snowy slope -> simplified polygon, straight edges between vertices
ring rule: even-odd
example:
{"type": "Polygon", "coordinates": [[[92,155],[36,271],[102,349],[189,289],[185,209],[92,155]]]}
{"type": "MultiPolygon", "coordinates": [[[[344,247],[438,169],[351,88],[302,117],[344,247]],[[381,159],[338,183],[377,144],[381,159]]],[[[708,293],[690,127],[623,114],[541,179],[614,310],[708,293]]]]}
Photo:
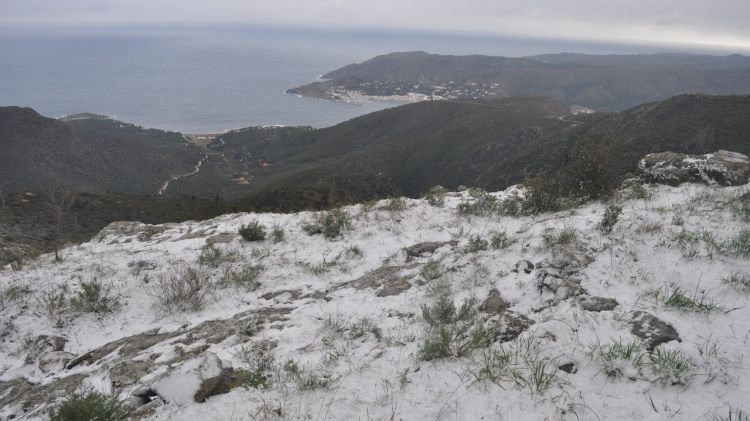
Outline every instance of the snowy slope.
{"type": "MultiPolygon", "coordinates": [[[[443,207],[405,198],[406,209],[398,209],[399,201],[347,207],[353,225],[335,240],[305,233],[303,225],[316,219],[316,213],[225,215],[211,220],[153,226],[115,222],[92,241],[63,249],[60,264],[46,254],[21,270],[1,269],[0,419],[45,419],[49,402],[33,394],[34,387],[97,389],[127,399],[145,385],[162,396],[140,411],[146,419],[166,420],[325,419],[436,419],[495,420],[581,419],[700,420],[749,409],[750,312],[747,289],[722,280],[750,275],[749,259],[738,251],[738,235],[750,226],[737,211],[739,198],[750,186],[721,188],[687,183],[679,187],[646,186],[651,198],[618,200],[623,212],[609,235],[598,229],[606,204],[591,203],[575,209],[529,217],[459,215],[458,204],[475,200],[467,192],[449,193],[443,207]],[[489,315],[487,303],[473,315],[480,324],[508,315],[525,316],[532,324],[515,339],[461,351],[446,358],[426,359],[420,350],[431,331],[420,307],[448,294],[457,305],[474,296],[478,308],[494,288],[508,308],[489,315]],[[194,266],[208,295],[203,308],[169,313],[158,304],[158,279],[194,266]],[[199,403],[190,399],[204,379],[233,367],[235,374],[255,370],[261,361],[265,387],[244,384],[199,403]],[[657,356],[672,355],[662,365],[632,331],[640,310],[674,327],[681,339],[656,346],[657,356]],[[87,312],[73,305],[82,283],[94,279],[111,288],[108,301],[121,303],[111,312],[87,312]],[[236,234],[240,226],[258,220],[269,233],[275,224],[286,231],[283,241],[246,242],[236,234]],[[70,360],[114,341],[147,332],[165,334],[154,343],[127,348],[128,341],[71,365],[70,360]],[[248,265],[262,265],[256,290],[222,281],[248,265]],[[489,242],[497,232],[506,232],[511,242],[507,247],[473,251],[466,249],[474,235],[489,242]],[[614,298],[619,304],[611,310],[589,311],[583,308],[588,296],[614,298]],[[412,259],[403,249],[422,242],[452,242],[412,259]],[[201,265],[197,261],[208,239],[226,256],[201,265]],[[639,358],[610,358],[615,343],[634,344],[639,358]],[[55,351],[33,339],[41,335],[63,337],[67,342],[55,351]],[[666,304],[679,287],[696,306],[666,304]],[[227,319],[253,325],[247,329],[209,324],[200,323],[227,319]],[[69,288],[57,309],[48,301],[62,284],[69,288]],[[126,361],[138,369],[113,375],[113,367],[126,361]],[[581,290],[566,285],[554,292],[548,283],[572,280],[581,290]],[[677,368],[669,364],[682,357],[686,363],[677,368]]],[[[507,197],[514,188],[493,195],[507,197]]]]}

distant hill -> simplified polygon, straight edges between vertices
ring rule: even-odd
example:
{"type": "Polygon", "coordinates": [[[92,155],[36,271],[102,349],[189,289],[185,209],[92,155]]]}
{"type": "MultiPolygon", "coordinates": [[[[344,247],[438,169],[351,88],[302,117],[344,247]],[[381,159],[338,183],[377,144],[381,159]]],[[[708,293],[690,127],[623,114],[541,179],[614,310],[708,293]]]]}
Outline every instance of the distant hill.
{"type": "Polygon", "coordinates": [[[719,56],[676,54],[613,55],[557,54],[517,58],[497,57],[477,55],[457,56],[430,54],[423,52],[403,52],[382,55],[358,64],[352,64],[323,75],[325,80],[290,89],[289,93],[335,100],[355,102],[367,100],[367,96],[409,99],[448,98],[487,99],[516,96],[543,95],[560,99],[569,105],[579,105],[600,110],[622,110],[642,103],[665,99],[674,95],[695,93],[725,95],[750,93],[750,58],[741,55],[719,56]]]}
{"type": "Polygon", "coordinates": [[[561,167],[578,141],[592,134],[608,133],[624,140],[616,171],[623,175],[634,170],[639,159],[649,152],[673,151],[700,154],[725,149],[750,154],[750,96],[683,95],[617,112],[572,115],[561,101],[543,97],[510,98],[487,101],[455,100],[421,102],[375,112],[328,128],[290,127],[253,127],[217,135],[205,150],[186,144],[179,133],[150,130],[106,119],[77,119],[65,122],[42,117],[30,109],[0,108],[0,169],[7,206],[0,214],[0,257],[26,250],[44,250],[50,243],[50,216],[45,212],[43,195],[29,197],[8,193],[54,182],[87,194],[77,194],[70,215],[72,223],[64,239],[80,241],[116,219],[134,219],[146,222],[162,222],[211,217],[226,212],[257,210],[286,211],[323,208],[390,196],[419,196],[435,184],[454,189],[462,185],[498,190],[523,181],[526,176],[561,167]],[[205,159],[197,174],[171,182],[165,196],[153,195],[168,177],[194,171],[197,159],[205,159]]]}
{"type": "Polygon", "coordinates": [[[7,191],[39,191],[53,185],[80,191],[98,193],[108,191],[126,193],[156,193],[162,184],[173,175],[188,172],[200,158],[200,149],[187,143],[179,133],[143,128],[94,115],[87,114],[60,120],[44,117],[29,108],[11,107],[0,107],[0,189],[7,191]]]}
{"type": "Polygon", "coordinates": [[[562,102],[544,97],[514,98],[485,101],[454,100],[422,102],[376,112],[326,129],[292,128],[248,128],[219,136],[210,147],[212,155],[198,175],[172,184],[171,192],[186,194],[214,193],[237,202],[240,209],[283,210],[317,208],[393,195],[417,196],[438,183],[452,189],[462,185],[499,189],[522,181],[527,175],[558,166],[572,145],[588,134],[610,133],[624,140],[625,144],[619,164],[621,174],[634,170],[639,158],[647,153],[670,150],[698,154],[724,149],[750,154],[750,118],[750,96],[683,95],[657,102],[641,105],[619,113],[597,113],[589,115],[571,115],[562,102]]]}

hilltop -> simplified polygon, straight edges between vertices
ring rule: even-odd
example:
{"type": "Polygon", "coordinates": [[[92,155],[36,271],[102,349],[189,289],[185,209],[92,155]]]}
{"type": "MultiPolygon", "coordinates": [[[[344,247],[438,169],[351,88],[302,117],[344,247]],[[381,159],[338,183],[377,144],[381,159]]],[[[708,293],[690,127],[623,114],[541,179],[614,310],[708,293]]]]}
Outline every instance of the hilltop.
{"type": "Polygon", "coordinates": [[[697,93],[722,95],[750,93],[750,58],[741,55],[715,56],[680,54],[593,55],[563,53],[516,58],[475,55],[461,56],[431,54],[421,52],[399,52],[378,56],[361,63],[349,65],[323,75],[321,81],[289,89],[288,93],[354,103],[376,99],[391,99],[409,101],[458,98],[478,100],[517,96],[544,95],[560,99],[569,105],[583,106],[602,111],[622,110],[642,103],[660,100],[679,94],[697,93]]]}
{"type": "Polygon", "coordinates": [[[392,199],[320,213],[234,213],[206,220],[158,225],[124,222],[112,223],[89,242],[62,249],[62,263],[45,254],[19,270],[2,269],[0,368],[0,417],[37,420],[79,388],[109,393],[142,419],[457,419],[662,419],[678,413],[688,419],[735,416],[748,412],[747,342],[750,329],[747,259],[750,254],[749,185],[726,187],[685,184],[677,187],[646,185],[631,180],[609,203],[593,202],[554,213],[510,216],[504,213],[526,194],[517,186],[495,194],[482,191],[436,192],[427,199],[392,199]]]}

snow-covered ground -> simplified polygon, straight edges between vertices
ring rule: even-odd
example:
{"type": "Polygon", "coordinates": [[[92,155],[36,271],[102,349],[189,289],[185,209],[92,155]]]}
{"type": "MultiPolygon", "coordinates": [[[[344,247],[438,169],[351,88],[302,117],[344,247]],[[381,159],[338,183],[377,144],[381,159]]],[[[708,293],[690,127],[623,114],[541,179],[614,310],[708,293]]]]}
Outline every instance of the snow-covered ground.
{"type": "MultiPolygon", "coordinates": [[[[94,388],[126,399],[140,388],[149,387],[169,402],[150,404],[144,418],[162,420],[330,419],[341,420],[538,420],[542,419],[587,420],[701,420],[750,410],[750,312],[747,289],[724,280],[750,276],[748,257],[737,253],[733,240],[750,225],[737,211],[737,198],[750,190],[750,185],[726,188],[687,184],[678,187],[646,186],[651,198],[618,200],[623,212],[610,234],[598,229],[607,205],[594,202],[575,209],[529,217],[460,215],[458,204],[476,200],[467,192],[449,193],[442,208],[423,200],[387,201],[343,208],[351,217],[351,227],[335,240],[305,233],[303,225],[316,219],[316,213],[224,215],[210,220],[151,226],[129,223],[114,223],[92,241],[63,249],[60,264],[45,254],[19,271],[0,269],[0,382],[0,419],[45,419],[45,400],[19,390],[21,377],[36,385],[58,385],[78,374],[72,388],[94,388]],[[516,338],[503,343],[455,348],[447,358],[426,358],[423,344],[433,331],[419,306],[434,303],[439,296],[449,296],[457,305],[476,296],[470,327],[490,324],[504,315],[526,316],[532,324],[516,338]],[[158,281],[193,266],[208,294],[201,309],[168,313],[159,303],[158,281]],[[215,376],[222,368],[261,373],[265,387],[252,380],[198,404],[191,399],[203,378],[215,376]],[[674,327],[681,341],[670,341],[647,353],[647,341],[632,332],[640,310],[674,327]],[[111,288],[107,303],[120,302],[113,312],[88,312],[73,304],[82,284],[96,279],[111,288]],[[127,342],[71,365],[69,360],[117,340],[146,332],[165,333],[163,340],[128,348],[127,342]],[[237,235],[239,227],[258,220],[269,234],[265,241],[247,242],[237,235]],[[262,265],[256,289],[232,285],[233,273],[262,265]],[[586,296],[612,298],[619,304],[611,310],[590,311],[583,309],[586,296]],[[403,248],[426,242],[449,242],[431,253],[410,257],[403,248]],[[38,334],[65,338],[64,350],[38,349],[38,334]],[[240,317],[249,328],[224,330],[226,326],[200,323],[240,317]],[[492,314],[485,300],[495,288],[507,308],[492,314]],[[208,239],[224,257],[197,263],[208,239]],[[112,366],[126,362],[137,368],[115,377],[112,366]],[[57,307],[49,302],[63,284],[69,288],[57,307]],[[617,344],[634,344],[630,357],[612,349],[617,344]],[[284,228],[284,240],[274,241],[270,234],[273,226],[284,228]],[[665,303],[679,287],[687,300],[665,303]],[[553,290],[555,281],[575,283],[553,290]],[[499,242],[499,232],[506,232],[509,241],[499,242]]],[[[509,191],[492,194],[502,199],[509,191]]]]}

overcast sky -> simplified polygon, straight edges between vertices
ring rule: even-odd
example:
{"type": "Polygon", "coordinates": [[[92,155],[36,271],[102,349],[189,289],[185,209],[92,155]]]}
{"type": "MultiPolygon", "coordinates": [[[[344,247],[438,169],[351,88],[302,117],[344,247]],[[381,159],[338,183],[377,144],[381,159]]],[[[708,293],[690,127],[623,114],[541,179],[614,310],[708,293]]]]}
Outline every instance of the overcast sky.
{"type": "Polygon", "coordinates": [[[238,22],[319,26],[417,29],[488,32],[500,34],[573,39],[649,43],[678,43],[713,45],[750,50],[750,0],[520,0],[516,1],[502,0],[0,0],[0,22],[76,23],[81,22],[238,22]]]}

